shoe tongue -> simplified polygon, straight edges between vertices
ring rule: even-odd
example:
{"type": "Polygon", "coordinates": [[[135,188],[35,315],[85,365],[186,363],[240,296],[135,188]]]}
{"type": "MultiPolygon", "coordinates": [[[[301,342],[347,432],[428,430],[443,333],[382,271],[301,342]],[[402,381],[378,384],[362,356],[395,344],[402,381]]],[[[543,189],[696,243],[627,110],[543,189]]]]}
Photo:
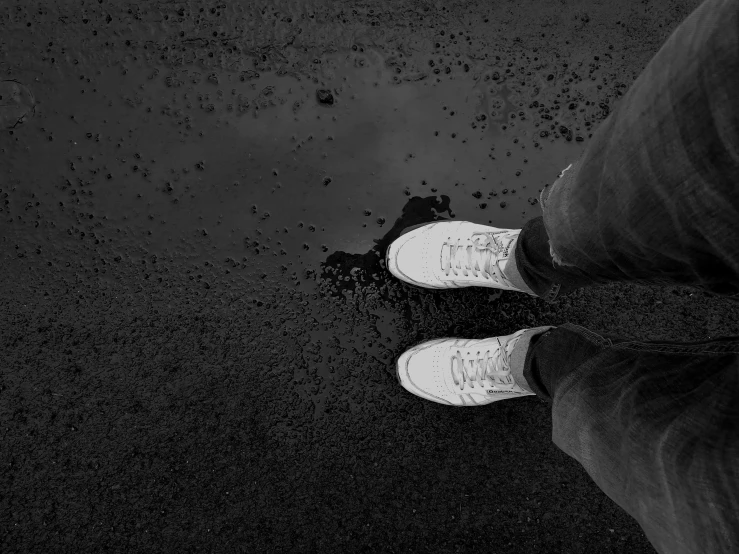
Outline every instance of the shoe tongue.
{"type": "Polygon", "coordinates": [[[488,246],[489,250],[484,257],[485,261],[485,268],[488,273],[493,273],[491,265],[497,262],[500,269],[504,274],[510,253],[510,246],[514,237],[501,233],[496,234],[488,233],[483,233],[484,238],[478,242],[482,246],[488,246]]]}
{"type": "Polygon", "coordinates": [[[516,345],[516,344],[520,338],[520,335],[511,339],[506,343],[505,348],[507,355],[507,356],[510,361],[510,357],[516,345]]]}

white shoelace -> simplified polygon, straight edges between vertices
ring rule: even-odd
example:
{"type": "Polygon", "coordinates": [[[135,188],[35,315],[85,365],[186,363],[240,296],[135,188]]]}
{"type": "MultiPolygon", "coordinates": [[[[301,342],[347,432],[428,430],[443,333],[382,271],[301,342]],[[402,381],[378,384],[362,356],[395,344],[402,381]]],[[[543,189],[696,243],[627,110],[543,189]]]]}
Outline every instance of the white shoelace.
{"type": "Polygon", "coordinates": [[[445,241],[442,246],[442,269],[448,277],[451,271],[457,277],[459,269],[466,278],[469,271],[477,278],[478,271],[482,273],[484,278],[491,278],[508,286],[513,286],[500,270],[493,256],[498,254],[505,249],[502,240],[504,233],[473,233],[472,238],[467,240],[457,239],[456,243],[445,241]]]}
{"type": "Polygon", "coordinates": [[[462,351],[458,350],[452,358],[452,372],[455,383],[461,392],[467,386],[473,389],[483,389],[488,384],[492,384],[498,389],[502,388],[513,389],[516,383],[510,373],[510,355],[518,339],[516,338],[504,348],[498,339],[498,348],[487,349],[483,351],[465,350],[466,357],[462,355],[462,351]],[[483,356],[479,355],[484,352],[483,356]]]}

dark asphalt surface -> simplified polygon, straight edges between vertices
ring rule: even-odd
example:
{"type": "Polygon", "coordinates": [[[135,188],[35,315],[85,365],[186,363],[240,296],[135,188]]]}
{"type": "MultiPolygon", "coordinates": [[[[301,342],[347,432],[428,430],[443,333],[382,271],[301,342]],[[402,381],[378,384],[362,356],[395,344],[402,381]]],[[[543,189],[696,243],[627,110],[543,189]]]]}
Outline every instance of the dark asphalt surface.
{"type": "Polygon", "coordinates": [[[654,553],[637,523],[596,487],[582,467],[552,444],[549,406],[535,396],[460,410],[425,401],[405,391],[396,381],[394,360],[416,343],[444,336],[480,338],[511,333],[524,327],[575,323],[603,333],[650,340],[696,340],[739,333],[736,304],[687,289],[613,285],[579,291],[552,304],[524,295],[479,288],[440,292],[414,288],[394,279],[384,268],[384,249],[409,225],[445,217],[514,229],[541,213],[537,193],[586,148],[589,138],[673,30],[699,5],[699,1],[522,2],[119,2],[92,0],[34,3],[0,0],[0,525],[0,552],[213,552],[654,553]]]}

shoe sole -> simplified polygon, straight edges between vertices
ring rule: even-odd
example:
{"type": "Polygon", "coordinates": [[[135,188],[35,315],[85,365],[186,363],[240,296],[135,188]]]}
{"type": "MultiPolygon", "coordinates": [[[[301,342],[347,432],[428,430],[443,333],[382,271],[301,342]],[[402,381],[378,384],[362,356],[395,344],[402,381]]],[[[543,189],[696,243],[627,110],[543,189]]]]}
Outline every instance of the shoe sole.
{"type": "Polygon", "coordinates": [[[438,221],[430,221],[432,222],[428,222],[415,225],[409,227],[403,230],[399,236],[401,236],[417,228],[419,228],[428,225],[432,223],[436,223],[438,221]]]}

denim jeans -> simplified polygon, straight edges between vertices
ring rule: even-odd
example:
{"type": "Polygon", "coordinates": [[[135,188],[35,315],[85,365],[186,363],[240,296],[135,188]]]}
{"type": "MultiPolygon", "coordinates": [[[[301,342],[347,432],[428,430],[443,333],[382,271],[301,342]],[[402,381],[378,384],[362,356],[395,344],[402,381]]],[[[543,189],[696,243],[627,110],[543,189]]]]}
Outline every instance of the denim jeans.
{"type": "MultiPolygon", "coordinates": [[[[551,302],[579,287],[615,282],[690,286],[734,299],[739,293],[739,0],[706,0],[677,28],[593,136],[585,151],[541,195],[543,216],[527,222],[517,240],[514,263],[524,282],[537,296],[551,302]]],[[[633,341],[606,336],[569,323],[532,335],[522,373],[534,393],[552,403],[553,443],[582,464],[597,486],[638,521],[654,548],[662,554],[698,554],[739,552],[739,336],[691,343],[633,341]]]]}

